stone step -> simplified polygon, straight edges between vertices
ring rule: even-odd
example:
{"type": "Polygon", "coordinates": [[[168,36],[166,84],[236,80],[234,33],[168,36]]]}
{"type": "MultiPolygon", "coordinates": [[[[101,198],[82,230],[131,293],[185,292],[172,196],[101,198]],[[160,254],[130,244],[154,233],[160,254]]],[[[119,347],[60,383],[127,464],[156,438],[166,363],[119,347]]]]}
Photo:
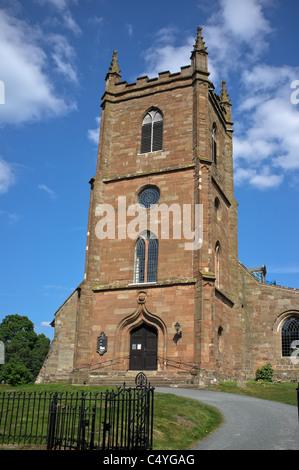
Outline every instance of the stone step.
{"type": "MultiPolygon", "coordinates": [[[[104,374],[101,372],[95,371],[90,373],[89,380],[89,385],[110,386],[114,387],[119,386],[123,386],[124,382],[127,387],[134,387],[135,385],[136,372],[119,373],[116,375],[112,375],[104,374]]],[[[154,387],[194,387],[196,386],[190,375],[177,374],[170,376],[166,376],[159,372],[155,371],[146,374],[147,379],[147,383],[154,387]]]]}

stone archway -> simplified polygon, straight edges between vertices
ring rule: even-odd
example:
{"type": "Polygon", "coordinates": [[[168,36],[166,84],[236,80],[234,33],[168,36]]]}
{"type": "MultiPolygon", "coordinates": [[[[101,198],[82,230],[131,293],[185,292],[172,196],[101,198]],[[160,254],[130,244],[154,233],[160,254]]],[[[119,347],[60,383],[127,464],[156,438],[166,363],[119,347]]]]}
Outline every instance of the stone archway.
{"type": "MultiPolygon", "coordinates": [[[[156,335],[156,346],[152,347],[152,352],[156,350],[156,356],[155,360],[157,365],[154,370],[157,370],[161,369],[160,364],[163,364],[164,358],[167,358],[166,349],[166,325],[160,317],[150,312],[146,307],[146,302],[147,296],[145,292],[139,292],[137,298],[137,303],[138,305],[135,311],[124,318],[122,320],[118,325],[116,335],[117,338],[115,356],[118,358],[126,358],[126,369],[129,370],[131,368],[132,362],[130,362],[132,345],[135,344],[142,344],[141,348],[146,347],[146,343],[150,341],[155,342],[154,338],[156,335]],[[137,342],[133,343],[131,340],[135,331],[136,334],[140,333],[140,338],[143,338],[142,342],[137,342]]],[[[150,362],[149,355],[144,355],[143,362],[147,367],[151,367],[150,362]]],[[[148,368],[144,370],[153,370],[148,368]]]]}

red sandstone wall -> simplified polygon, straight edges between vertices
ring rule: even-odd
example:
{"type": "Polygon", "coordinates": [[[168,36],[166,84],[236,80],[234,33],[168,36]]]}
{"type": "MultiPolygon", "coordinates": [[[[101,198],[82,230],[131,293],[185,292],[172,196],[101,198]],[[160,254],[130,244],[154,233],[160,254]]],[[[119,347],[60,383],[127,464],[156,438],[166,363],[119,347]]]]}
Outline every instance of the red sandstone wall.
{"type": "MultiPolygon", "coordinates": [[[[194,325],[194,285],[171,285],[171,286],[139,289],[135,288],[123,290],[97,291],[94,295],[94,305],[90,320],[91,328],[89,332],[90,356],[90,363],[94,365],[101,363],[109,365],[107,361],[122,358],[129,358],[130,331],[144,320],[158,329],[158,370],[165,368],[164,359],[176,360],[193,363],[194,359],[194,343],[193,339],[194,325]],[[108,352],[101,356],[96,352],[97,346],[97,338],[102,331],[106,334],[108,341],[108,352]],[[176,332],[174,326],[178,320],[182,329],[182,337],[175,345],[174,338],[176,332]],[[141,291],[147,294],[145,304],[138,303],[138,295],[141,291]]],[[[126,359],[117,364],[115,369],[128,370],[128,360],[126,359]]],[[[80,351],[78,351],[77,362],[77,367],[84,365],[84,358],[80,359],[80,351]]]]}

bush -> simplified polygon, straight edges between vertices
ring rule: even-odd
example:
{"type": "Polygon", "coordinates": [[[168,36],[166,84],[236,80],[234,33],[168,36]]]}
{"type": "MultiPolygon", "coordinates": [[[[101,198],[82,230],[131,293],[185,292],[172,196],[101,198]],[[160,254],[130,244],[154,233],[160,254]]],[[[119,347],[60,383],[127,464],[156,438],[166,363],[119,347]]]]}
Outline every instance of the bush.
{"type": "Polygon", "coordinates": [[[0,374],[0,382],[4,381],[6,383],[14,386],[19,385],[26,384],[32,381],[33,377],[32,373],[28,369],[25,365],[20,362],[12,361],[5,364],[1,367],[0,374]]]}
{"type": "Polygon", "coordinates": [[[267,364],[260,368],[262,369],[257,369],[256,374],[256,380],[261,380],[265,381],[272,382],[273,374],[274,372],[272,368],[270,363],[267,364]]]}

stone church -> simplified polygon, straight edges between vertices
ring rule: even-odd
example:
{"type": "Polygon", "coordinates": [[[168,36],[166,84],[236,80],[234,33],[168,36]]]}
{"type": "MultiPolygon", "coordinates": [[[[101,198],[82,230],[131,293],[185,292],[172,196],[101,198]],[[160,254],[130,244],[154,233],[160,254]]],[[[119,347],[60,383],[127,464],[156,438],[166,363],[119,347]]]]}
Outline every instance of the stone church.
{"type": "Polygon", "coordinates": [[[274,377],[285,380],[297,379],[299,368],[296,351],[299,340],[299,290],[266,283],[266,267],[248,269],[238,259],[237,215],[238,204],[234,196],[233,167],[233,126],[230,100],[224,80],[219,96],[209,78],[207,49],[202,36],[202,31],[199,27],[189,65],[182,67],[179,73],[160,72],[157,78],[140,77],[133,83],[122,82],[116,50],[107,74],[102,102],[101,123],[96,173],[90,181],[90,198],[84,279],[57,311],[52,324],[55,332],[50,351],[37,380],[41,382],[67,382],[77,384],[103,384],[130,383],[139,371],[145,372],[152,384],[202,385],[219,380],[246,380],[255,378],[256,369],[270,362],[275,373],[274,377]]]}

